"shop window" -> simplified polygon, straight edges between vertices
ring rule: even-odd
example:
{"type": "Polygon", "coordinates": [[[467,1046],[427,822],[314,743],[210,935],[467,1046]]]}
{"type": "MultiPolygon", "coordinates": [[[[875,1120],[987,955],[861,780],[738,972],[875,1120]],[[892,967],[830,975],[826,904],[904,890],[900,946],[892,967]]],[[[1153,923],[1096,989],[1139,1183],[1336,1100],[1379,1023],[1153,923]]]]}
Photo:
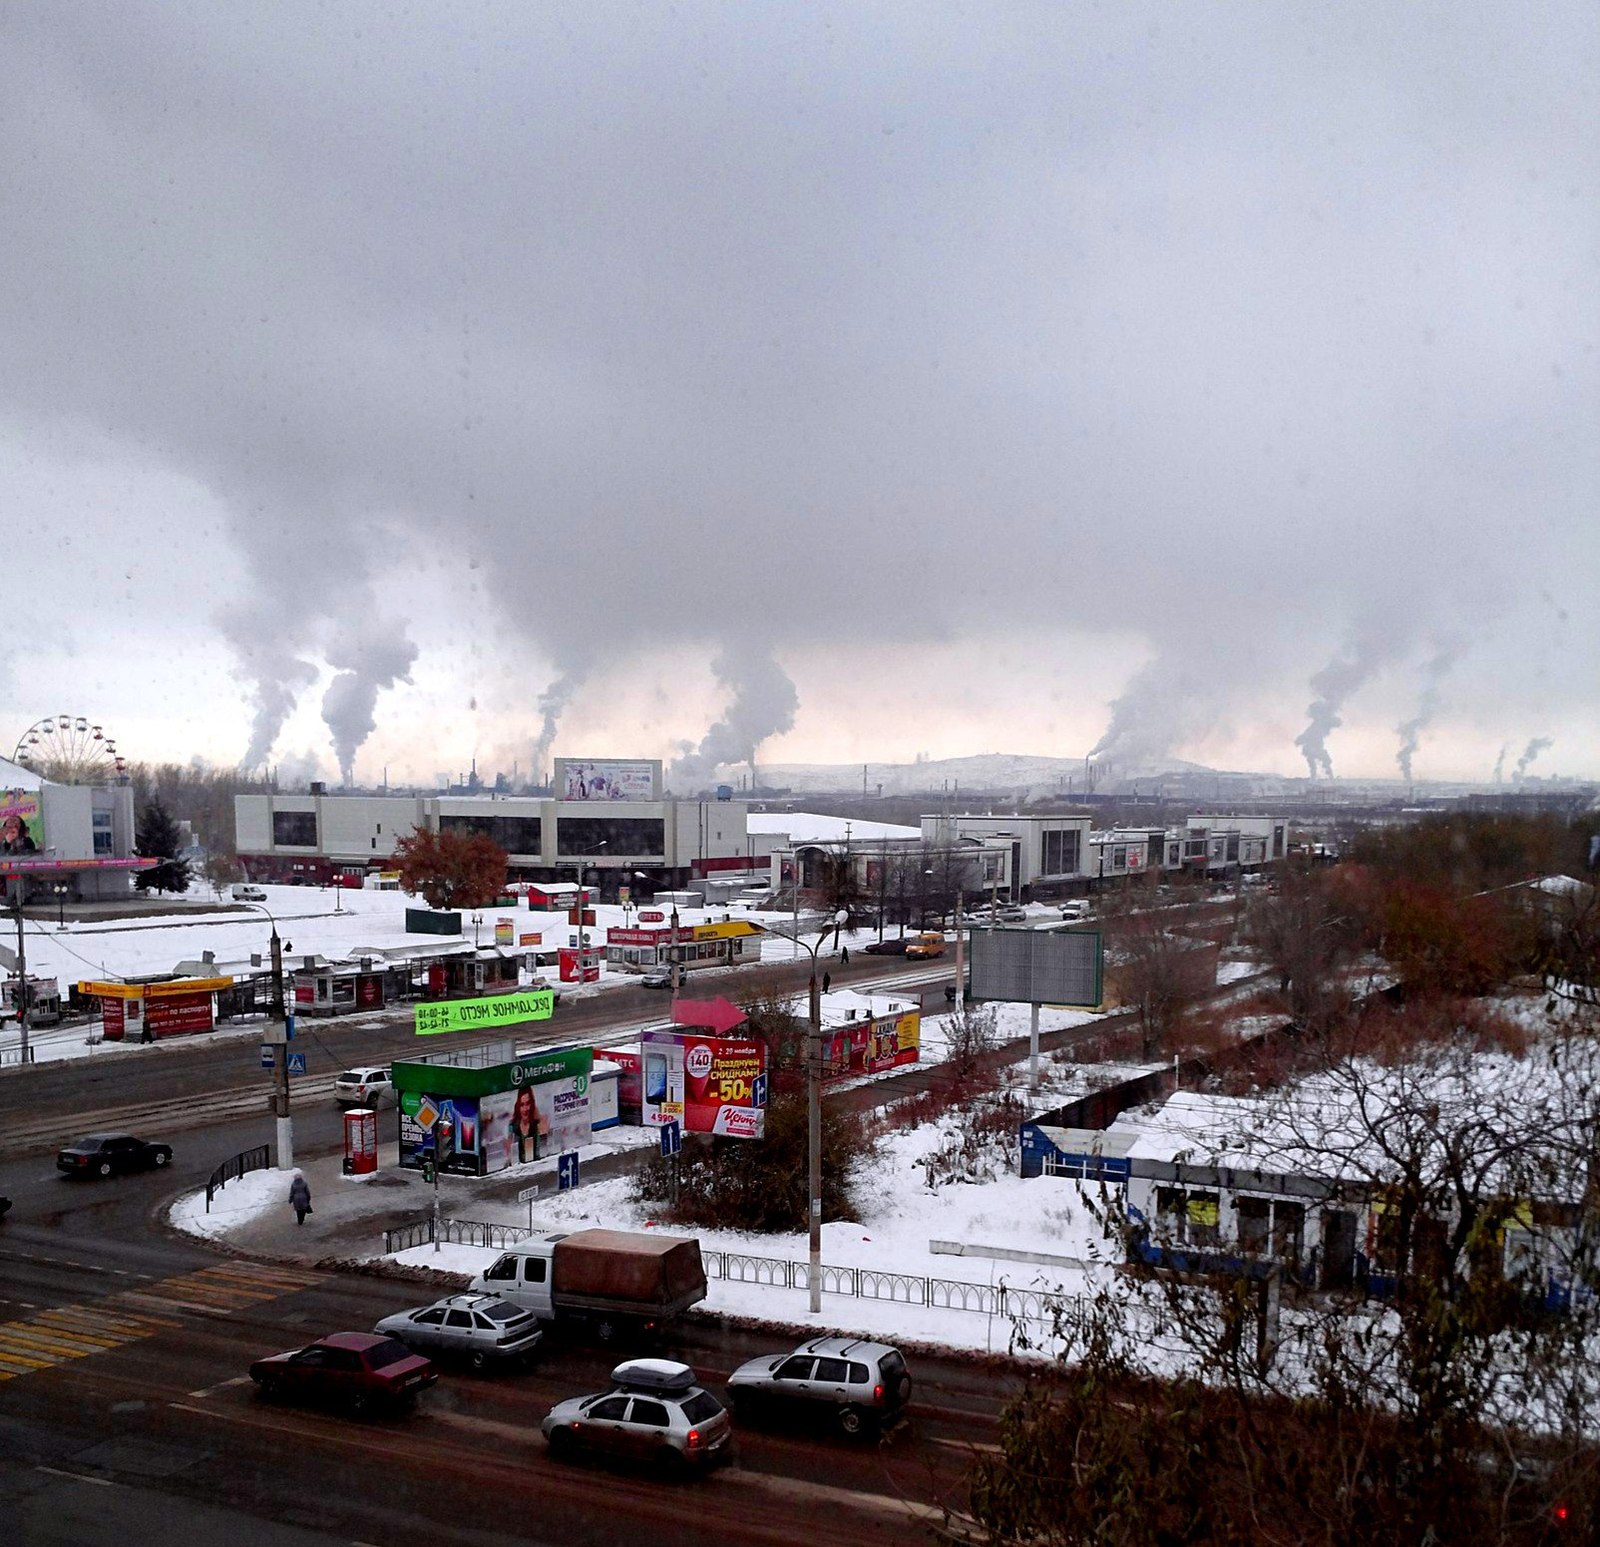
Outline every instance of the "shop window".
{"type": "Polygon", "coordinates": [[[1236,1204],[1238,1219],[1238,1243],[1242,1251],[1254,1255],[1265,1255],[1271,1231],[1271,1206],[1268,1200],[1256,1198],[1239,1198],[1236,1204]]]}
{"type": "Polygon", "coordinates": [[[564,857],[603,856],[613,858],[621,856],[658,857],[664,855],[664,823],[661,819],[614,817],[562,817],[557,824],[557,852],[564,857]]]}
{"type": "Polygon", "coordinates": [[[1186,1206],[1186,1238],[1189,1244],[1200,1246],[1215,1246],[1220,1239],[1219,1220],[1219,1198],[1217,1193],[1189,1193],[1186,1206]]]}
{"type": "Polygon", "coordinates": [[[439,830],[486,836],[509,854],[539,856],[542,844],[542,822],[540,818],[481,814],[442,814],[439,818],[439,830]]]}
{"type": "Polygon", "coordinates": [[[287,846],[315,848],[317,844],[317,817],[315,812],[275,811],[273,815],[273,841],[276,846],[287,846]]]}

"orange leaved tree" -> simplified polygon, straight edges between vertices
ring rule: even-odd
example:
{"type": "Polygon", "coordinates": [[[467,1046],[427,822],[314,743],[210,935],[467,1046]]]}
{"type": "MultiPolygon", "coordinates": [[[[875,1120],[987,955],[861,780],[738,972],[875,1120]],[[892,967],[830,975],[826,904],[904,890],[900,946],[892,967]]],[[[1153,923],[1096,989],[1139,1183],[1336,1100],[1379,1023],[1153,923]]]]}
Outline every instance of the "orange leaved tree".
{"type": "Polygon", "coordinates": [[[420,829],[396,842],[394,857],[402,889],[421,896],[434,908],[477,908],[491,905],[503,892],[506,883],[507,855],[501,847],[482,834],[420,829]]]}

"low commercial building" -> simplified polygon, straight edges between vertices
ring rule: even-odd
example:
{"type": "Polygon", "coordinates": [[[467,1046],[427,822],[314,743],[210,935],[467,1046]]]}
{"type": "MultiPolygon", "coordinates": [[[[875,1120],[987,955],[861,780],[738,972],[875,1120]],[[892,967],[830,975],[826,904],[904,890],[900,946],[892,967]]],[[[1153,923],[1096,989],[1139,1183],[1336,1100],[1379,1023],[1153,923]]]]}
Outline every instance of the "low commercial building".
{"type": "Polygon", "coordinates": [[[64,784],[49,781],[22,765],[0,757],[0,894],[9,902],[20,898],[24,904],[63,901],[72,903],[125,900],[132,894],[135,873],[158,862],[137,858],[133,791],[130,783],[64,784]]]}
{"type": "Polygon", "coordinates": [[[579,874],[602,899],[615,899],[622,885],[635,891],[679,887],[704,876],[749,870],[766,860],[770,847],[747,831],[745,802],[660,799],[560,800],[539,797],[329,794],[317,785],[308,794],[235,796],[236,846],[250,880],[319,885],[391,869],[396,841],[419,830],[487,835],[508,853],[510,880],[534,882],[575,881],[579,874]]]}
{"type": "Polygon", "coordinates": [[[1081,893],[1098,873],[1091,838],[1091,816],[1058,814],[1041,816],[995,815],[923,816],[921,825],[924,841],[936,846],[975,842],[988,851],[1001,850],[1006,853],[1002,897],[1013,902],[1081,893]]]}

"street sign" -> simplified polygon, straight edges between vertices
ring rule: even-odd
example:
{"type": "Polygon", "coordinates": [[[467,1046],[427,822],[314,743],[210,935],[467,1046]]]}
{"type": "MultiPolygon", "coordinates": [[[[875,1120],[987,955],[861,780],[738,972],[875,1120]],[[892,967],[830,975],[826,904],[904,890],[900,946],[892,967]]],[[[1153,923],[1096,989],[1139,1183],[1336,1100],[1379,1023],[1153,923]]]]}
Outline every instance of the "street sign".
{"type": "Polygon", "coordinates": [[[682,1150],[682,1131],[681,1124],[675,1120],[661,1125],[659,1130],[660,1142],[660,1151],[663,1156],[674,1156],[682,1150]]]}
{"type": "Polygon", "coordinates": [[[288,1074],[293,1075],[304,1075],[307,1071],[307,1055],[302,1052],[288,1052],[288,1074]]]}
{"type": "Polygon", "coordinates": [[[577,1151],[569,1151],[561,1154],[558,1159],[558,1190],[574,1190],[579,1184],[579,1156],[577,1151]]]}
{"type": "Polygon", "coordinates": [[[415,1116],[419,1127],[425,1132],[431,1131],[439,1117],[439,1110],[428,1096],[423,1096],[420,1102],[415,1116]]]}
{"type": "Polygon", "coordinates": [[[521,1190],[516,1194],[518,1202],[532,1202],[538,1198],[540,1191],[538,1184],[521,1190]]]}
{"type": "Polygon", "coordinates": [[[285,1027],[284,1028],[286,1039],[291,1040],[295,1037],[296,1033],[295,1013],[291,1010],[286,1013],[285,1027]]]}
{"type": "Polygon", "coordinates": [[[275,1047],[269,1043],[263,1043],[260,1048],[260,1065],[263,1069],[272,1070],[275,1066],[275,1047]]]}
{"type": "Polygon", "coordinates": [[[756,1108],[764,1108],[767,1103],[768,1077],[763,1073],[755,1076],[752,1082],[752,1106],[756,1108]]]}

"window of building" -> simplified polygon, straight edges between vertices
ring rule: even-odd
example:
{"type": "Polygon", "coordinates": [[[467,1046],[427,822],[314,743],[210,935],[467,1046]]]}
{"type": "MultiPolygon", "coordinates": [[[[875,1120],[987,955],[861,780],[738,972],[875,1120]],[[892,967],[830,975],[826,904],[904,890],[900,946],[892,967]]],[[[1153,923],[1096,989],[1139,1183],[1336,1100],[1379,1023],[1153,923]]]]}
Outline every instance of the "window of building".
{"type": "Polygon", "coordinates": [[[95,856],[112,856],[114,851],[113,815],[108,811],[94,811],[92,815],[92,851],[95,856]]]}
{"type": "Polygon", "coordinates": [[[508,854],[536,856],[542,852],[542,824],[540,818],[473,813],[469,814],[442,814],[439,819],[440,830],[476,834],[488,837],[508,854]]]}
{"type": "Polygon", "coordinates": [[[275,846],[289,846],[313,848],[318,845],[316,812],[273,811],[273,841],[275,846]]]}
{"type": "Polygon", "coordinates": [[[1076,874],[1080,867],[1080,854],[1081,830],[1074,828],[1063,830],[1045,830],[1042,834],[1041,873],[1046,875],[1076,874]]]}
{"type": "Polygon", "coordinates": [[[557,827],[557,853],[571,858],[587,855],[612,857],[631,856],[650,858],[664,858],[664,820],[657,818],[594,817],[561,817],[557,827]]]}

